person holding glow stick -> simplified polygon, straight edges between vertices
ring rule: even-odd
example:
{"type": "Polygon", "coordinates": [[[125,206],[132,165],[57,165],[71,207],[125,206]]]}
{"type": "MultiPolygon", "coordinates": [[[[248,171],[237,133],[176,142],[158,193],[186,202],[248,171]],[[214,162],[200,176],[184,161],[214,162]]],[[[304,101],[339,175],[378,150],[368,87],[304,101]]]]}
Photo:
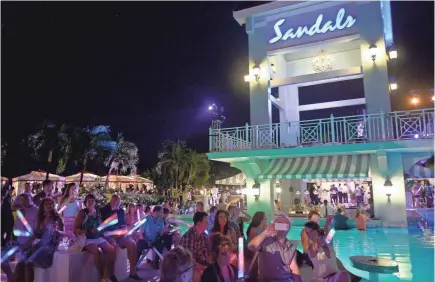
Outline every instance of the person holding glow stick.
{"type": "Polygon", "coordinates": [[[322,231],[319,225],[313,221],[309,221],[304,225],[304,229],[309,239],[308,254],[314,266],[312,276],[309,282],[351,282],[351,277],[346,270],[339,270],[336,255],[332,244],[333,230],[331,230],[331,235],[326,236],[322,235],[322,231]]]}
{"type": "MultiPolygon", "coordinates": [[[[14,204],[13,209],[20,212],[24,217],[24,220],[27,221],[29,227],[30,227],[31,231],[35,229],[35,224],[36,226],[38,208],[32,203],[31,197],[28,193],[23,193],[18,196],[18,201],[14,204]]],[[[23,234],[27,231],[27,232],[31,233],[26,227],[22,219],[21,220],[18,215],[14,225],[14,230],[16,230],[23,234]]],[[[18,244],[22,244],[28,240],[28,236],[18,235],[20,236],[16,236],[16,240],[18,244]]]]}
{"type": "Polygon", "coordinates": [[[99,273],[102,278],[101,282],[108,282],[110,277],[113,273],[115,258],[115,248],[105,240],[102,233],[97,228],[101,225],[102,221],[100,214],[95,207],[96,203],[96,199],[93,194],[89,194],[84,198],[85,209],[79,211],[74,222],[74,232],[75,236],[86,235],[86,241],[84,246],[84,250],[90,252],[94,257],[94,263],[99,273]]]}
{"type": "Polygon", "coordinates": [[[25,250],[27,246],[31,245],[36,238],[40,240],[32,247],[30,252],[23,256],[21,261],[17,265],[14,274],[19,275],[24,272],[24,282],[32,282],[34,279],[34,267],[46,269],[52,266],[54,254],[60,241],[64,227],[62,219],[55,210],[55,201],[51,198],[44,198],[42,201],[38,209],[36,225],[32,236],[28,237],[27,241],[20,245],[20,250],[25,250]]]}
{"type": "MultiPolygon", "coordinates": [[[[136,267],[136,243],[133,239],[128,236],[122,235],[112,235],[105,237],[108,242],[114,247],[118,246],[121,248],[126,248],[130,267],[130,271],[129,278],[136,280],[141,280],[141,278],[137,275],[135,265],[136,267]]],[[[125,221],[125,215],[124,211],[121,207],[121,200],[119,195],[113,194],[111,198],[109,203],[101,209],[102,220],[105,220],[116,214],[118,219],[117,223],[112,225],[105,228],[107,232],[118,230],[128,230],[127,225],[125,221]]],[[[117,281],[112,273],[111,280],[113,281],[117,281]]]]}
{"type": "Polygon", "coordinates": [[[213,263],[208,266],[204,271],[201,277],[201,282],[236,282],[238,279],[238,272],[236,267],[231,264],[231,252],[233,247],[232,241],[226,236],[219,234],[215,234],[217,235],[212,236],[211,243],[211,249],[212,253],[213,263]]]}
{"type": "Polygon", "coordinates": [[[65,226],[65,231],[68,235],[72,235],[73,231],[73,226],[75,218],[77,214],[81,209],[82,204],[78,199],[78,186],[74,183],[69,183],[66,188],[64,194],[60,200],[59,209],[58,209],[60,214],[62,209],[63,213],[62,215],[64,220],[65,226]]]}
{"type": "MultiPolygon", "coordinates": [[[[128,228],[130,231],[141,219],[145,217],[144,216],[142,217],[140,212],[136,205],[137,204],[131,203],[127,206],[127,212],[125,216],[125,220],[128,228]]],[[[132,232],[132,234],[128,236],[132,239],[137,243],[142,237],[140,230],[135,231],[137,232],[132,232]]]]}

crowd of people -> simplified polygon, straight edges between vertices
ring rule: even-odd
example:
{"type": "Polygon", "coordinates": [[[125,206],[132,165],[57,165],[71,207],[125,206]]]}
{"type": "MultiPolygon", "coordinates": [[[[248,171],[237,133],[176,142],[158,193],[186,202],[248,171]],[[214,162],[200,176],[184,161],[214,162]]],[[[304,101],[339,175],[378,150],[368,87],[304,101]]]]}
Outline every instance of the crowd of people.
{"type": "Polygon", "coordinates": [[[53,200],[53,183],[48,180],[43,183],[43,192],[33,195],[25,191],[13,201],[6,187],[2,193],[2,216],[8,215],[15,211],[24,217],[12,218],[12,229],[2,229],[2,257],[15,248],[19,249],[19,256],[14,256],[18,263],[13,272],[10,266],[10,261],[13,257],[3,260],[1,266],[9,281],[18,281],[29,282],[34,281],[34,267],[46,269],[52,265],[54,255],[63,237],[68,237],[70,251],[86,251],[93,255],[95,266],[103,282],[118,280],[114,272],[114,264],[116,260],[116,248],[126,249],[130,268],[129,278],[141,281],[137,269],[148,250],[152,250],[156,253],[152,260],[147,260],[150,265],[161,271],[160,281],[201,282],[217,281],[224,282],[238,281],[240,274],[237,261],[245,260],[245,267],[242,271],[242,277],[247,281],[302,281],[300,270],[305,265],[311,266],[309,281],[350,281],[351,276],[338,262],[331,243],[325,240],[331,221],[338,221],[335,217],[329,216],[324,230],[318,226],[319,213],[310,213],[308,221],[301,234],[304,249],[304,253],[297,252],[295,243],[286,238],[291,228],[291,220],[285,214],[277,214],[269,224],[265,212],[257,211],[252,217],[236,206],[231,205],[227,208],[222,205],[214,206],[206,213],[201,202],[196,202],[193,224],[182,237],[178,226],[183,222],[169,215],[168,203],[151,208],[138,204],[130,204],[124,208],[118,195],[114,194],[106,205],[100,209],[96,207],[96,197],[89,193],[82,201],[77,197],[78,187],[73,183],[69,184],[60,198],[53,200]],[[244,238],[244,258],[239,258],[239,238],[244,238]],[[118,218],[114,224],[106,225],[103,231],[102,226],[114,218],[118,218]],[[251,222],[245,233],[244,226],[245,222],[251,222]]]}
{"type": "Polygon", "coordinates": [[[414,208],[433,208],[434,206],[434,185],[432,185],[428,180],[425,180],[421,181],[414,181],[411,186],[410,188],[412,195],[412,204],[414,208]]]}

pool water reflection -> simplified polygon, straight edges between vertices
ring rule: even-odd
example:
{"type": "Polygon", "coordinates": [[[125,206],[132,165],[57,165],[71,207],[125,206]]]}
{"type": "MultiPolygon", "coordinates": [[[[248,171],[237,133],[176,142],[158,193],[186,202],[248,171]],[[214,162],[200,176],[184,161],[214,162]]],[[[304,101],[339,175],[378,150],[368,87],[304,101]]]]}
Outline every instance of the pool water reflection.
{"type": "MultiPolygon", "coordinates": [[[[422,230],[416,223],[410,223],[409,229],[399,228],[373,228],[366,231],[359,231],[354,229],[343,231],[337,231],[334,240],[334,247],[338,256],[346,268],[355,274],[368,280],[369,276],[367,272],[356,269],[352,267],[348,257],[358,255],[375,256],[392,259],[399,263],[399,273],[393,274],[379,274],[379,281],[385,282],[396,281],[404,281],[427,282],[434,281],[434,235],[431,229],[422,230]]],[[[300,240],[300,233],[303,227],[305,220],[301,219],[295,219],[289,233],[288,238],[294,240],[300,240]]],[[[183,219],[192,224],[192,219],[187,219],[183,215],[183,219]]],[[[187,231],[187,227],[181,227],[183,233],[187,231]]],[[[245,224],[245,233],[249,225],[245,224]]],[[[301,251],[301,245],[297,248],[301,251]]]]}

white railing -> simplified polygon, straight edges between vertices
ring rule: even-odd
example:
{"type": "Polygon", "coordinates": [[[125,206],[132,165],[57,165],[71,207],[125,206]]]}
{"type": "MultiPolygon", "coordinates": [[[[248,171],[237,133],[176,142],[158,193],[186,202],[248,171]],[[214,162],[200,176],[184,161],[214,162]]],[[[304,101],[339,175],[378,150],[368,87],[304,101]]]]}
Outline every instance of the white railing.
{"type": "Polygon", "coordinates": [[[434,109],[421,109],[423,110],[404,111],[343,117],[332,117],[324,119],[250,126],[247,124],[241,127],[217,129],[210,129],[210,150],[219,152],[274,148],[283,148],[332,144],[340,144],[417,139],[434,139],[434,109]]]}

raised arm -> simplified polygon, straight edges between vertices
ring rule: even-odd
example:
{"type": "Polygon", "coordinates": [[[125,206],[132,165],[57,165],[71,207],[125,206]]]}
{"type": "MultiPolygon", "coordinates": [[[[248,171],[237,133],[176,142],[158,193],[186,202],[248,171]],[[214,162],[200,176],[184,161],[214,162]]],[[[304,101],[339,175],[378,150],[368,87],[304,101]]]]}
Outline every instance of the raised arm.
{"type": "Polygon", "coordinates": [[[260,234],[256,236],[250,241],[248,245],[248,249],[254,252],[260,250],[263,243],[265,239],[276,235],[276,232],[271,224],[269,224],[265,230],[260,234]]]}

